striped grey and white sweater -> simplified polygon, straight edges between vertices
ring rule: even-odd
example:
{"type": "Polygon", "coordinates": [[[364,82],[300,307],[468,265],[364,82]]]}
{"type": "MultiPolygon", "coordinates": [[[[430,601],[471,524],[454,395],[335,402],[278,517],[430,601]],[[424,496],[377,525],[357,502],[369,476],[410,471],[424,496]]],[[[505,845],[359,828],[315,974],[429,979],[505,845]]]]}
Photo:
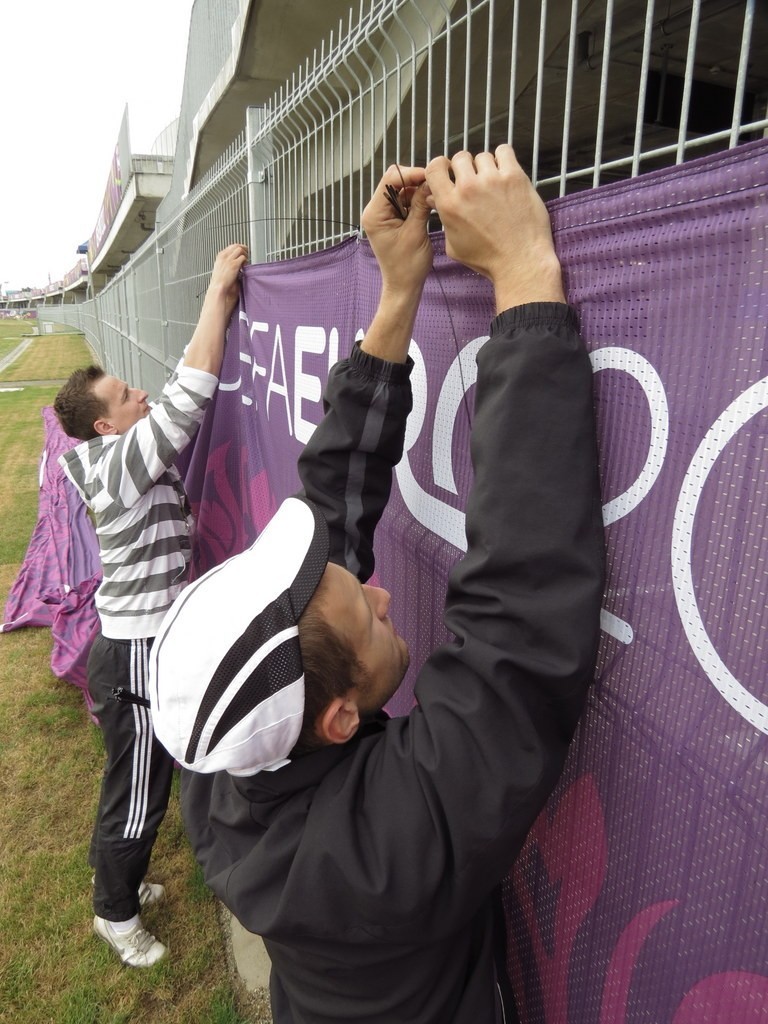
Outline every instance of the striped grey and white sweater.
{"type": "Polygon", "coordinates": [[[102,634],[114,640],[154,637],[165,614],[186,580],[191,551],[190,538],[193,522],[186,495],[174,461],[194,437],[217,386],[217,378],[209,373],[181,365],[149,413],[122,435],[98,437],[82,443],[59,458],[59,463],[94,515],[104,577],[96,595],[96,606],[100,617],[102,634]]]}

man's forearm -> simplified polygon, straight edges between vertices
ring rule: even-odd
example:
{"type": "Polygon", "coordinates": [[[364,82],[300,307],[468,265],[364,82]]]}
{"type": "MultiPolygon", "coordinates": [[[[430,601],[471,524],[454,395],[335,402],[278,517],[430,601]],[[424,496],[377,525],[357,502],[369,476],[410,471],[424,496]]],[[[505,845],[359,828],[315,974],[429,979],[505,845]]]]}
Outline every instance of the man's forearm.
{"type": "Polygon", "coordinates": [[[237,242],[220,251],[215,261],[198,323],[184,356],[185,366],[207,372],[218,378],[223,357],[226,330],[230,317],[239,297],[239,275],[247,258],[247,248],[237,242]]]}
{"type": "Polygon", "coordinates": [[[393,468],[402,455],[406,417],[411,407],[408,352],[423,287],[421,283],[405,289],[393,286],[384,279],[377,312],[357,351],[332,369],[325,395],[326,415],[300,457],[298,467],[306,495],[322,508],[330,528],[331,558],[362,579],[368,579],[373,569],[373,533],[389,498],[393,468]],[[355,373],[349,376],[345,366],[353,365],[355,373]]]}
{"type": "Polygon", "coordinates": [[[186,366],[208,372],[218,377],[223,357],[226,329],[229,321],[231,308],[224,289],[208,289],[198,323],[184,356],[184,362],[186,366]]]}
{"type": "Polygon", "coordinates": [[[467,554],[452,572],[445,623],[460,640],[468,636],[506,654],[506,670],[518,685],[558,697],[579,687],[584,691],[593,671],[603,582],[603,539],[590,362],[571,313],[563,304],[535,303],[507,310],[494,321],[491,338],[479,354],[472,441],[475,481],[467,503],[467,554]]]}
{"type": "Polygon", "coordinates": [[[343,565],[364,581],[373,571],[373,533],[389,498],[393,468],[402,456],[406,419],[412,404],[409,379],[411,366],[391,360],[380,361],[361,347],[332,368],[324,395],[326,412],[299,459],[298,468],[305,495],[321,508],[329,525],[331,545],[330,560],[343,565]]]}
{"type": "Polygon", "coordinates": [[[422,284],[407,291],[396,291],[384,282],[376,315],[361,344],[361,349],[371,355],[391,362],[406,363],[415,320],[423,288],[422,284]]]}

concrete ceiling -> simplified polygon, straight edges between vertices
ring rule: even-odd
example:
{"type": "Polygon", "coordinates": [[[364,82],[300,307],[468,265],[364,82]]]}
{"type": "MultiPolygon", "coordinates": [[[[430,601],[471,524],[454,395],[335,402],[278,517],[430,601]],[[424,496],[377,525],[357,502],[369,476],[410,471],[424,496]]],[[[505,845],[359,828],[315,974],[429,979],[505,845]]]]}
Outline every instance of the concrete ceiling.
{"type": "Polygon", "coordinates": [[[233,80],[206,122],[199,136],[191,184],[198,180],[213,164],[245,126],[247,105],[264,105],[308,58],[312,62],[315,49],[320,55],[320,46],[327,45],[332,31],[336,41],[339,37],[340,20],[346,32],[351,4],[348,0],[252,0],[248,12],[240,55],[233,80]]]}
{"type": "Polygon", "coordinates": [[[133,158],[131,177],[114,221],[107,236],[92,263],[91,271],[98,284],[104,284],[107,278],[115,274],[154,231],[156,210],[169,189],[172,162],[163,159],[133,158]]]}
{"type": "MultiPolygon", "coordinates": [[[[744,17],[744,0],[703,0],[699,21],[687,138],[708,134],[731,127],[734,89],[736,85],[744,17]]],[[[642,134],[645,151],[677,143],[692,6],[688,0],[669,2],[657,5],[650,54],[650,71],[642,134]]],[[[603,161],[624,158],[632,152],[638,103],[638,87],[642,58],[646,0],[624,0],[615,6],[618,12],[611,42],[608,87],[609,102],[605,111],[603,161]]],[[[574,76],[574,103],[568,152],[570,168],[590,164],[594,153],[602,67],[604,3],[591,3],[580,19],[582,55],[574,76]]],[[[768,5],[759,4],[755,13],[746,83],[744,123],[764,117],[768,92],[768,5]]],[[[559,172],[562,146],[562,104],[554,101],[543,109],[539,177],[559,172]]],[[[563,91],[568,54],[566,40],[548,56],[544,90],[554,98],[563,91]]],[[[519,99],[520,145],[530,147],[535,97],[531,89],[519,99]]],[[[694,156],[728,146],[722,141],[694,151],[694,156]]],[[[601,181],[627,176],[626,169],[602,174],[601,181]]],[[[655,161],[644,161],[642,170],[653,169],[655,161]]]]}
{"type": "MultiPolygon", "coordinates": [[[[325,43],[347,32],[351,0],[252,0],[245,22],[244,36],[234,76],[199,132],[190,185],[197,181],[244,128],[246,106],[265,103],[325,43]]],[[[714,131],[726,117],[715,110],[721,100],[724,111],[736,82],[745,0],[703,0],[699,24],[692,114],[704,122],[690,133],[714,131]]],[[[604,127],[603,160],[625,157],[631,152],[637,109],[637,97],[647,0],[623,0],[616,4],[610,62],[609,97],[604,127]]],[[[667,0],[656,5],[651,53],[651,75],[643,136],[646,149],[675,143],[678,133],[674,117],[658,97],[663,92],[671,109],[676,94],[678,111],[688,43],[691,5],[689,0],[667,0]]],[[[579,12],[580,56],[574,78],[574,98],[569,139],[569,167],[588,165],[594,152],[604,43],[605,0],[583,0],[579,12]]],[[[571,0],[550,0],[539,145],[539,178],[559,172],[563,132],[563,115],[571,0]]],[[[531,0],[521,4],[514,142],[523,162],[530,167],[533,149],[539,4],[531,0]]],[[[506,137],[511,3],[496,3],[492,92],[497,98],[492,119],[492,145],[506,137]]],[[[746,90],[750,97],[762,97],[755,118],[764,116],[768,82],[768,4],[757,4],[746,90]]],[[[470,149],[482,146],[484,131],[483,91],[475,89],[468,116],[470,149]]],[[[483,48],[471,68],[472,81],[485,81],[486,56],[483,48]]],[[[460,102],[464,88],[463,75],[455,76],[456,103],[460,102]]],[[[459,135],[450,140],[450,148],[458,148],[462,141],[459,135]]],[[[441,117],[439,96],[434,111],[436,123],[441,117]]],[[[423,13],[435,6],[432,0],[424,0],[423,13]]],[[[603,180],[624,175],[609,171],[603,180]]],[[[478,18],[478,39],[484,31],[478,18]]]]}

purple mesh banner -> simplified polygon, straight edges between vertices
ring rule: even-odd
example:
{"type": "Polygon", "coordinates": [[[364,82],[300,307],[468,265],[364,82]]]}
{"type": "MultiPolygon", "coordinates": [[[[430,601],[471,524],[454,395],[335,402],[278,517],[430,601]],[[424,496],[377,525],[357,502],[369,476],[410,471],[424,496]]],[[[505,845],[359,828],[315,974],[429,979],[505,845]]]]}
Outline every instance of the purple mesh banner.
{"type": "Polygon", "coordinates": [[[766,343],[768,222],[768,145],[760,144],[552,204],[557,241],[566,266],[568,295],[578,309],[595,368],[610,576],[597,685],[563,781],[514,868],[506,893],[514,940],[510,968],[528,1021],[711,1023],[768,1021],[767,841],[768,725],[768,532],[768,347],[766,343]]]}
{"type": "MultiPolygon", "coordinates": [[[[768,684],[765,649],[768,593],[768,387],[767,306],[768,144],[758,144],[550,204],[570,300],[579,312],[594,366],[610,570],[597,684],[563,779],[505,885],[510,927],[510,972],[527,1022],[590,1024],[755,1022],[768,1020],[767,848],[768,684]]],[[[353,239],[323,254],[245,270],[244,304],[232,325],[220,389],[191,463],[187,482],[199,508],[200,570],[245,547],[298,484],[294,462],[322,413],[320,395],[329,367],[370,321],[378,295],[378,274],[368,245],[353,239]]],[[[430,650],[445,637],[440,615],[448,571],[464,547],[463,509],[471,476],[467,442],[477,350],[485,338],[493,308],[487,283],[445,259],[438,237],[435,265],[414,330],[414,403],[404,455],[377,543],[377,580],[393,593],[392,618],[411,646],[413,668],[389,710],[404,713],[412,704],[412,677],[430,650]]]]}

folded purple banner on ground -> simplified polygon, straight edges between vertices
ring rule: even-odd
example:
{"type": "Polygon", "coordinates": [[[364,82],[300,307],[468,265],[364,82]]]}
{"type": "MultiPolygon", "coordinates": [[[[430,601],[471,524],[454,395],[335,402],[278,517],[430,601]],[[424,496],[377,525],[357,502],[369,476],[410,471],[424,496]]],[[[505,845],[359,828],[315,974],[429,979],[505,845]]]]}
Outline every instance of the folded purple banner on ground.
{"type": "Polygon", "coordinates": [[[51,626],[53,639],[51,667],[55,675],[83,688],[86,703],[90,706],[86,685],[85,665],[92,640],[99,625],[92,597],[101,578],[96,535],[83,504],[57,463],[58,456],[78,443],[63,432],[52,409],[48,406],[42,410],[45,432],[45,444],[40,465],[38,518],[20,572],[9,594],[5,609],[4,632],[27,626],[51,626]]]}
{"type": "MultiPolygon", "coordinates": [[[[768,680],[765,647],[768,607],[768,369],[767,320],[768,143],[755,144],[550,204],[570,300],[578,311],[595,373],[609,567],[598,680],[563,779],[504,886],[510,931],[510,973],[528,1024],[592,1024],[758,1022],[768,1011],[768,882],[765,871],[768,828],[768,680]]],[[[245,270],[244,302],[231,327],[220,388],[191,460],[187,482],[199,513],[198,572],[247,547],[283,499],[298,488],[295,460],[322,414],[321,391],[329,368],[371,321],[380,283],[368,244],[354,239],[325,253],[245,270]]],[[[463,509],[471,478],[468,442],[476,352],[486,339],[493,306],[487,283],[447,259],[437,235],[435,265],[414,330],[414,408],[391,502],[377,539],[377,578],[393,595],[392,616],[412,650],[412,671],[389,709],[400,714],[412,706],[412,677],[431,649],[446,637],[440,616],[448,571],[465,547],[463,509]]]]}

